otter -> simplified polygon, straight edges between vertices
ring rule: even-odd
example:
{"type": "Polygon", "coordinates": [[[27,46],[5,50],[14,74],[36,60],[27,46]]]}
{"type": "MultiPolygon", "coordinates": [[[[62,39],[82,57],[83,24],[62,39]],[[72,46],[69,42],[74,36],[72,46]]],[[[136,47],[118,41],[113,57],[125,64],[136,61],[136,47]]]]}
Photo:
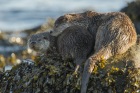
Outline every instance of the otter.
{"type": "Polygon", "coordinates": [[[76,63],[76,66],[75,71],[76,73],[79,68],[82,62],[86,61],[86,60],[89,56],[92,50],[93,45],[92,47],[93,42],[92,35],[86,31],[86,28],[79,26],[78,26],[74,25],[76,26],[71,26],[65,29],[65,31],[63,31],[60,35],[56,36],[57,37],[51,35],[50,32],[45,32],[32,35],[29,40],[28,44],[31,49],[42,52],[42,51],[46,51],[50,48],[52,47],[56,47],[56,48],[58,52],[62,57],[63,60],[70,58],[73,59],[74,63],[76,63]]]}
{"type": "Polygon", "coordinates": [[[79,25],[85,27],[90,34],[92,35],[93,39],[93,48],[94,52],[86,61],[84,68],[82,79],[81,89],[81,93],[86,93],[87,87],[88,82],[91,74],[97,62],[103,58],[106,60],[110,58],[112,56],[119,55],[125,53],[131,46],[135,45],[137,39],[137,35],[133,24],[129,17],[125,14],[120,12],[102,13],[99,13],[91,11],[86,11],[88,12],[73,14],[67,14],[63,16],[60,16],[55,22],[54,26],[54,30],[52,33],[53,36],[56,36],[62,33],[62,31],[66,28],[73,25],[79,25]]]}
{"type": "Polygon", "coordinates": [[[46,52],[47,52],[47,48],[48,48],[50,45],[51,47],[54,42],[53,39],[54,41],[53,37],[54,38],[53,36],[49,35],[49,32],[42,32],[44,33],[39,33],[31,35],[28,40],[27,44],[28,48],[29,48],[39,53],[40,54],[46,52]]]}

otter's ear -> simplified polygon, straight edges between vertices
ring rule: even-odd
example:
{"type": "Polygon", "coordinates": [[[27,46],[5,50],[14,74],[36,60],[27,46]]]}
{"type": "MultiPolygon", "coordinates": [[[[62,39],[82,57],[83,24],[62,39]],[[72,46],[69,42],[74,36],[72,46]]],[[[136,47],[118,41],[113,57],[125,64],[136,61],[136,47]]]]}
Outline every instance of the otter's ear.
{"type": "Polygon", "coordinates": [[[86,11],[85,13],[87,17],[92,17],[96,15],[96,12],[92,11],[86,11]]]}
{"type": "Polygon", "coordinates": [[[72,16],[68,14],[67,14],[64,16],[65,20],[66,21],[67,21],[71,20],[72,16]]]}

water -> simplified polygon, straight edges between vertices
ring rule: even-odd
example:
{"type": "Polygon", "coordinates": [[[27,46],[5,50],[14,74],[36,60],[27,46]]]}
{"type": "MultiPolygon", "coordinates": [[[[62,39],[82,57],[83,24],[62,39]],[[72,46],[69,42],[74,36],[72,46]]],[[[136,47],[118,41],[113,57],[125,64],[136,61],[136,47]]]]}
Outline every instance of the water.
{"type": "Polygon", "coordinates": [[[48,19],[46,18],[56,18],[66,13],[77,12],[86,10],[91,9],[89,10],[94,10],[100,12],[105,12],[118,11],[123,7],[127,5],[127,3],[133,1],[131,0],[0,0],[0,30],[5,31],[18,31],[35,27],[42,24],[43,23],[48,19]]]}

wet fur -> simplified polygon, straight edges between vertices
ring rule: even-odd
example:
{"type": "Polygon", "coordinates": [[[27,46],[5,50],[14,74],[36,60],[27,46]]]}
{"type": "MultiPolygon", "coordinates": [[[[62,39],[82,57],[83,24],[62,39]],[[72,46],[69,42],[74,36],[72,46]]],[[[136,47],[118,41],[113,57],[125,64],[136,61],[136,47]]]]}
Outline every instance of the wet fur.
{"type": "Polygon", "coordinates": [[[37,48],[38,48],[39,51],[45,51],[52,47],[56,47],[56,48],[61,55],[64,60],[69,58],[73,59],[76,64],[75,72],[77,72],[78,68],[79,68],[81,63],[85,61],[86,61],[86,60],[89,56],[92,50],[93,44],[92,46],[93,42],[93,39],[91,34],[87,31],[86,30],[86,29],[80,26],[73,26],[66,28],[61,34],[56,37],[53,36],[48,32],[41,33],[30,36],[32,37],[29,39],[29,43],[28,43],[31,48],[32,48],[33,45],[32,44],[31,46],[32,42],[36,42],[37,43],[33,46],[37,48]],[[42,45],[45,48],[41,48],[42,45]],[[50,45],[47,45],[48,44],[50,45]]]}
{"type": "Polygon", "coordinates": [[[31,35],[29,39],[28,40],[28,44],[27,42],[28,47],[35,51],[42,53],[43,53],[48,50],[48,47],[53,45],[54,41],[52,41],[54,37],[50,36],[49,33],[50,32],[42,32],[44,33],[39,33],[31,35]],[[49,38],[46,38],[47,37],[49,38]],[[48,42],[49,41],[51,42],[48,42]]]}
{"type": "Polygon", "coordinates": [[[67,28],[69,26],[75,25],[79,25],[85,27],[89,33],[93,36],[93,41],[94,48],[93,46],[94,51],[93,55],[88,58],[85,64],[82,78],[82,82],[81,93],[86,93],[89,78],[93,70],[95,65],[101,58],[102,57],[106,60],[112,56],[125,53],[129,48],[135,44],[137,39],[137,35],[133,24],[128,16],[123,13],[119,12],[104,13],[100,13],[89,11],[87,11],[87,12],[75,14],[67,14],[58,18],[55,23],[54,27],[54,31],[51,34],[56,36],[62,33],[63,29],[67,28]]]}

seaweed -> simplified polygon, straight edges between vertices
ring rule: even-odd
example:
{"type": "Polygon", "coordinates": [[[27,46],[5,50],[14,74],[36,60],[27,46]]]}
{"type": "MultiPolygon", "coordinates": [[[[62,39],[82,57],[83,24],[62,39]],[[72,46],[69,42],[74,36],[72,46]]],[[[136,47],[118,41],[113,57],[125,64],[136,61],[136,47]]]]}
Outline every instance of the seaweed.
{"type": "MultiPolygon", "coordinates": [[[[70,59],[66,60],[62,60],[61,56],[55,51],[57,50],[51,50],[47,55],[39,56],[35,57],[35,62],[30,62],[28,59],[25,63],[24,61],[20,64],[13,67],[12,70],[0,74],[0,89],[1,93],[7,93],[11,91],[14,93],[80,93],[81,79],[81,74],[79,71],[77,74],[73,74],[75,66],[75,63],[70,59]],[[31,63],[33,64],[28,64],[31,63]]],[[[137,48],[135,47],[131,49],[126,53],[122,55],[113,57],[106,61],[102,58],[95,67],[96,68],[93,72],[89,81],[87,93],[139,93],[140,89],[140,70],[139,68],[135,68],[135,63],[138,62],[132,59],[134,59],[134,55],[132,55],[132,52],[137,52],[138,46],[137,44],[137,48]]],[[[84,63],[83,62],[82,67],[83,68],[84,67],[84,63]]]]}

